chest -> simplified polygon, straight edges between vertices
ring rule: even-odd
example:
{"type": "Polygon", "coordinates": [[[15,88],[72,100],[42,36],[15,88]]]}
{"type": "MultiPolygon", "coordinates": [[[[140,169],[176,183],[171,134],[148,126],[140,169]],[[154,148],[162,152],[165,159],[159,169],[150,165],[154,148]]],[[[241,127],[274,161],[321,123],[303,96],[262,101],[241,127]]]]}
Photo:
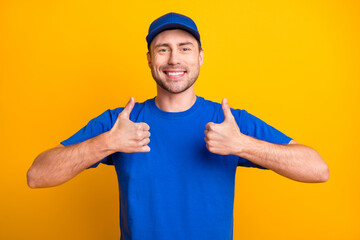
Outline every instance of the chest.
{"type": "Polygon", "coordinates": [[[131,185],[151,185],[151,187],[158,185],[162,187],[170,183],[179,184],[205,184],[214,181],[232,181],[234,176],[237,165],[236,156],[229,155],[227,156],[214,154],[208,151],[204,138],[205,125],[209,122],[209,118],[197,118],[181,120],[158,119],[148,118],[145,115],[142,119],[138,119],[138,122],[146,122],[150,127],[150,133],[151,133],[149,146],[151,150],[146,153],[117,153],[113,155],[114,162],[118,177],[119,182],[123,187],[131,185]]]}

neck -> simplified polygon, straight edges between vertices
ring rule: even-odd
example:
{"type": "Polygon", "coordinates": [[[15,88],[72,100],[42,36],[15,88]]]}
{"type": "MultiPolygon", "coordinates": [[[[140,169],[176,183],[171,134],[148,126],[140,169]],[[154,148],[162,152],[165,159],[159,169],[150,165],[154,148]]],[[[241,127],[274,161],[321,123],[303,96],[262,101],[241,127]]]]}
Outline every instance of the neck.
{"type": "Polygon", "coordinates": [[[180,112],[185,111],[192,107],[193,105],[196,101],[196,96],[194,90],[194,86],[191,87],[185,91],[181,93],[176,94],[170,93],[164,90],[159,86],[157,86],[157,93],[158,93],[155,99],[155,103],[159,109],[160,109],[167,112],[180,112]]]}

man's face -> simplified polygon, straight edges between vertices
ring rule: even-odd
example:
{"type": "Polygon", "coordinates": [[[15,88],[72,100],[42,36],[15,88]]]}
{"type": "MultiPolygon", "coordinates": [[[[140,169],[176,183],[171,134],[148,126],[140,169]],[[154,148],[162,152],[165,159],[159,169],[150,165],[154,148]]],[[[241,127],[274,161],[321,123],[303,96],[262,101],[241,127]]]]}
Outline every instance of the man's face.
{"type": "Polygon", "coordinates": [[[189,33],[179,29],[175,29],[173,30],[167,30],[160,33],[155,37],[151,43],[149,53],[147,54],[148,64],[151,69],[151,72],[154,79],[160,87],[169,92],[174,94],[183,92],[191,87],[195,82],[198,77],[200,68],[203,62],[203,48],[199,52],[198,41],[189,33]]]}

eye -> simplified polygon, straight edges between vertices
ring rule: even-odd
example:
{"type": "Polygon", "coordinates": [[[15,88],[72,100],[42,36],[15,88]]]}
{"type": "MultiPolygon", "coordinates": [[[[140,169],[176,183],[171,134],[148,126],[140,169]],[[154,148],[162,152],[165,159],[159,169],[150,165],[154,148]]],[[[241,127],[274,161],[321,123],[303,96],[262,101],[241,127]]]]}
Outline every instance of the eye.
{"type": "Polygon", "coordinates": [[[166,52],[168,50],[166,48],[163,48],[159,49],[159,52],[166,52]]]}
{"type": "Polygon", "coordinates": [[[181,51],[190,51],[192,49],[185,47],[181,49],[183,50],[181,51]]]}

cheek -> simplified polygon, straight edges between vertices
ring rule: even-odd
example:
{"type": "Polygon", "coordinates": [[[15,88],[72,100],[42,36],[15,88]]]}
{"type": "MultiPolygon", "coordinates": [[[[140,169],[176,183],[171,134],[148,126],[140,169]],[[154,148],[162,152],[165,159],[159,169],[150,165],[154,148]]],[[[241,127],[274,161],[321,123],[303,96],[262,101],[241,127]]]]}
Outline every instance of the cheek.
{"type": "Polygon", "coordinates": [[[155,54],[153,58],[153,61],[154,65],[159,66],[160,66],[164,64],[166,64],[167,58],[165,55],[157,55],[155,54]]]}
{"type": "Polygon", "coordinates": [[[189,58],[187,60],[188,65],[191,66],[199,66],[200,64],[200,59],[198,54],[193,54],[195,55],[189,56],[189,58]]]}
{"type": "Polygon", "coordinates": [[[200,66],[200,65],[199,61],[195,60],[190,61],[192,62],[187,62],[186,65],[190,68],[194,70],[199,68],[200,66]]]}

